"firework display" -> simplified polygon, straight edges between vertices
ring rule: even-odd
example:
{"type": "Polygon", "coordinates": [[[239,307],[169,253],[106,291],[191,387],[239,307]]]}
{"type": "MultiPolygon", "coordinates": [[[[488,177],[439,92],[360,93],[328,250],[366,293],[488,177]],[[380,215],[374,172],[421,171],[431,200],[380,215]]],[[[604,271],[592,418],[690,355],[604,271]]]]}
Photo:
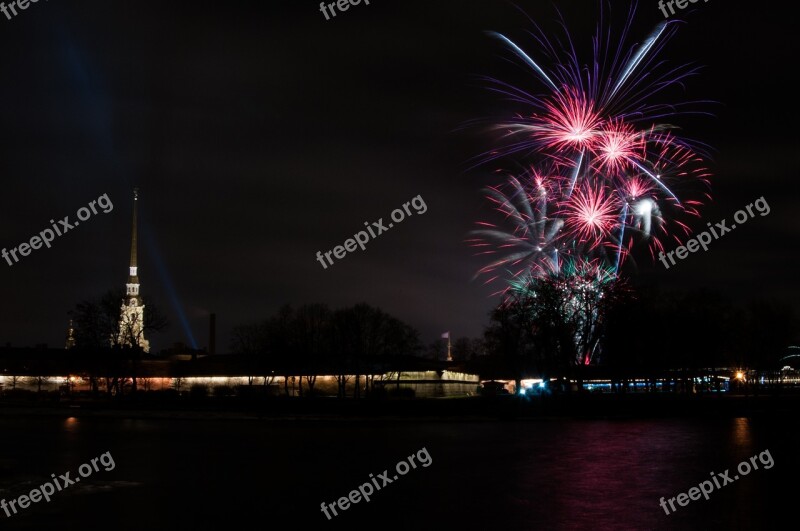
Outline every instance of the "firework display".
{"type": "Polygon", "coordinates": [[[661,22],[644,42],[628,44],[635,9],[631,8],[622,29],[616,35],[601,13],[588,62],[582,63],[569,34],[551,42],[537,26],[531,35],[537,46],[531,54],[502,34],[491,33],[526,66],[536,79],[528,90],[488,77],[489,89],[523,108],[508,119],[496,121],[493,128],[501,133],[501,144],[479,158],[479,164],[511,161],[524,171],[502,172],[503,181],[486,188],[486,197],[503,220],[480,222],[468,241],[478,253],[491,259],[477,274],[488,282],[502,281],[501,293],[520,285],[520,280],[565,272],[565,264],[592,264],[618,277],[635,244],[647,245],[653,258],[668,237],[679,243],[691,232],[686,220],[699,214],[699,207],[710,198],[706,146],[680,137],[668,119],[695,111],[695,102],[655,102],[697,70],[687,66],[671,68],[657,58],[675,29],[673,22],[661,22]]]}

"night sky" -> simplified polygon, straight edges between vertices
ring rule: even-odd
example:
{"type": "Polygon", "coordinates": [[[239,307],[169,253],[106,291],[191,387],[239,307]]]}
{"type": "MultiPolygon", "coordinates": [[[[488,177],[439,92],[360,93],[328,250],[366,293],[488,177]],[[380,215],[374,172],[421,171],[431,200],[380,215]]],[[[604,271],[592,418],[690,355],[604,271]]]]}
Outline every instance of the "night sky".
{"type": "MultiPolygon", "coordinates": [[[[534,49],[525,33],[532,25],[511,3],[496,1],[409,2],[372,0],[326,21],[315,1],[224,2],[98,1],[40,1],[10,20],[0,14],[1,140],[0,246],[11,249],[35,235],[105,193],[113,201],[114,211],[93,217],[11,267],[0,261],[0,344],[62,346],[69,312],[77,302],[123,286],[127,278],[132,187],[141,187],[139,264],[142,292],[167,313],[173,325],[167,332],[150,338],[156,351],[178,341],[206,347],[208,313],[218,314],[218,351],[227,351],[231,327],[270,316],[283,303],[325,302],[336,308],[363,301],[380,307],[418,328],[427,344],[449,329],[454,337],[481,334],[496,288],[471,279],[484,262],[463,242],[476,221],[488,215],[480,188],[496,182],[493,165],[470,169],[469,159],[496,145],[489,131],[463,126],[471,120],[525,111],[489,93],[478,76],[497,76],[520,85],[539,87],[534,78],[508,62],[510,54],[484,32],[499,31],[534,49]],[[328,251],[419,194],[429,208],[424,215],[413,215],[324,271],[314,255],[328,251]]],[[[772,209],[767,217],[758,217],[666,271],[660,263],[638,260],[635,282],[685,289],[704,287],[721,290],[737,301],[753,297],[780,298],[798,307],[797,105],[795,19],[774,2],[733,5],[714,0],[680,13],[685,23],[662,57],[675,65],[690,63],[704,67],[686,86],[682,99],[716,101],[706,107],[714,116],[676,119],[684,135],[713,145],[713,201],[695,227],[722,220],[763,195],[772,209]]],[[[577,38],[585,40],[593,29],[598,2],[555,1],[577,38]]],[[[663,17],[656,1],[641,1],[632,33],[640,42],[663,17]]],[[[552,4],[534,0],[518,3],[549,34],[559,32],[552,4]]],[[[629,2],[611,1],[613,11],[624,14],[629,2]]]]}

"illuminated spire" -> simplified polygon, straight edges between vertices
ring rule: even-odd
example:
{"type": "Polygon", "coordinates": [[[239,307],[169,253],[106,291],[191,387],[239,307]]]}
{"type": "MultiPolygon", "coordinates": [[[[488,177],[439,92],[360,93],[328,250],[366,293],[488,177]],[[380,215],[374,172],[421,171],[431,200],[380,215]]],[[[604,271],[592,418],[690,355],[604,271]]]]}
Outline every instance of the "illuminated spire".
{"type": "Polygon", "coordinates": [[[138,188],[134,188],[131,242],[131,251],[128,281],[126,285],[126,298],[122,301],[119,334],[115,340],[117,344],[141,347],[145,352],[149,352],[149,343],[144,337],[144,304],[140,297],[140,284],[138,274],[137,251],[137,230],[138,188]]]}
{"type": "Polygon", "coordinates": [[[129,272],[128,287],[127,294],[130,296],[138,296],[139,286],[137,260],[137,218],[138,196],[138,188],[134,188],[132,223],[131,250],[129,272]]]}

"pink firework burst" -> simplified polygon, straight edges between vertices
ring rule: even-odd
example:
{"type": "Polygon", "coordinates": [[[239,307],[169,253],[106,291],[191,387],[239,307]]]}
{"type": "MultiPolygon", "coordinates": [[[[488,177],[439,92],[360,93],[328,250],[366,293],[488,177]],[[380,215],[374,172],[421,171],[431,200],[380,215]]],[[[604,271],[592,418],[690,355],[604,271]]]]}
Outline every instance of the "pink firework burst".
{"type": "Polygon", "coordinates": [[[634,201],[650,194],[653,190],[655,185],[651,181],[650,179],[646,179],[640,175],[631,177],[625,181],[622,187],[622,192],[626,199],[630,201],[634,201]]]}
{"type": "Polygon", "coordinates": [[[560,214],[565,218],[565,226],[570,235],[576,239],[582,244],[587,244],[593,249],[605,243],[619,223],[620,202],[616,195],[608,192],[602,187],[595,188],[587,185],[575,191],[572,195],[563,205],[560,214]]]}
{"type": "Polygon", "coordinates": [[[605,124],[595,139],[589,146],[595,157],[595,166],[597,171],[615,174],[630,169],[640,158],[645,144],[643,136],[634,127],[619,120],[615,120],[605,124]]]}
{"type": "Polygon", "coordinates": [[[534,123],[531,127],[534,138],[539,138],[557,153],[569,148],[582,149],[588,146],[598,134],[598,128],[601,123],[601,118],[594,110],[594,102],[590,101],[582,94],[575,90],[568,90],[563,93],[556,94],[554,100],[545,103],[546,114],[534,117],[534,123]]]}

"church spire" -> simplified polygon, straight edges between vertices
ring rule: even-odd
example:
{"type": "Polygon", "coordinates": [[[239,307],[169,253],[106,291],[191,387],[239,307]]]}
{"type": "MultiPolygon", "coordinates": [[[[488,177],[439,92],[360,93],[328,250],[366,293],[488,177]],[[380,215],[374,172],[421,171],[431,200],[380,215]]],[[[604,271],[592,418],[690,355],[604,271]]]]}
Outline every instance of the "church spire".
{"type": "Polygon", "coordinates": [[[122,301],[119,334],[116,339],[116,344],[132,346],[141,348],[145,352],[149,352],[149,343],[144,336],[144,304],[140,297],[140,284],[138,275],[137,250],[137,242],[138,230],[137,225],[138,195],[139,189],[134,187],[131,241],[131,250],[128,280],[126,286],[126,298],[122,301]]]}
{"type": "Polygon", "coordinates": [[[138,188],[134,188],[133,204],[132,225],[131,247],[129,273],[128,286],[128,295],[138,295],[138,288],[139,282],[138,278],[137,255],[137,224],[138,188]],[[131,292],[131,287],[135,286],[135,292],[131,292]]]}

